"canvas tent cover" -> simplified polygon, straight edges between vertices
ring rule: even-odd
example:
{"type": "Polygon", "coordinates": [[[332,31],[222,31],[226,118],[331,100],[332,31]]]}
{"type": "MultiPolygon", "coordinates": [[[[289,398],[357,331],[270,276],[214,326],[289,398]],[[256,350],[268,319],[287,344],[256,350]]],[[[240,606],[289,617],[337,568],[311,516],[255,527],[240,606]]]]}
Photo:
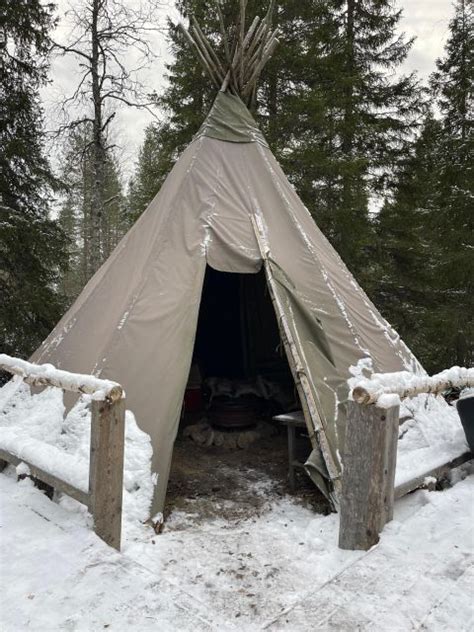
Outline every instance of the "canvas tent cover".
{"type": "Polygon", "coordinates": [[[154,470],[159,474],[153,510],[158,512],[163,505],[174,443],[191,362],[206,264],[222,272],[255,273],[264,266],[282,333],[313,439],[312,463],[325,493],[333,491],[341,470],[340,455],[343,438],[350,366],[369,356],[376,371],[422,370],[413,355],[375,308],[316,225],[279,166],[247,108],[238,97],[219,93],[208,117],[191,144],[180,157],[154,200],[88,284],[64,317],[31,359],[36,362],[50,362],[66,370],[99,375],[122,383],[127,393],[127,407],[133,411],[140,427],[152,437],[154,470]]]}

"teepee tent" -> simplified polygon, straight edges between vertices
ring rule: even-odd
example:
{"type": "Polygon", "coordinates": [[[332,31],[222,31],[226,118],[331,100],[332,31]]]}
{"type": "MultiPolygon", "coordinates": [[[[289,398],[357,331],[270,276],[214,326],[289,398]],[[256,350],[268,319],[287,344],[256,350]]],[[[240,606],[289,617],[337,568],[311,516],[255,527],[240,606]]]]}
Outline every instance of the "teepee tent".
{"type": "Polygon", "coordinates": [[[277,33],[271,30],[269,15],[261,21],[256,18],[245,35],[243,27],[246,15],[242,12],[239,27],[235,29],[233,46],[225,41],[226,59],[220,61],[195,21],[186,34],[215,85],[220,88],[213,106],[197,135],[180,157],[154,200],[106,261],[31,360],[50,363],[67,370],[98,375],[118,381],[126,388],[127,402],[141,428],[150,435],[153,447],[153,467],[158,477],[153,511],[163,507],[176,432],[192,358],[206,266],[222,272],[254,274],[263,269],[280,333],[308,427],[313,450],[310,460],[314,479],[328,497],[336,501],[340,484],[341,462],[350,367],[369,357],[376,371],[422,370],[412,354],[375,308],[312,219],[276,161],[247,106],[253,99],[257,77],[277,43],[277,33]]]}

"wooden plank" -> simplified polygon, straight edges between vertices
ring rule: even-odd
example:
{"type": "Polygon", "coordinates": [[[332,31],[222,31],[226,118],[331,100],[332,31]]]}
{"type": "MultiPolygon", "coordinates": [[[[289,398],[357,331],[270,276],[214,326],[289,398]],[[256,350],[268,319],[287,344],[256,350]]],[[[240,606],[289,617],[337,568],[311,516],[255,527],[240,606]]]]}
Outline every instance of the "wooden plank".
{"type": "Polygon", "coordinates": [[[66,494],[81,503],[89,507],[89,494],[64,481],[36,466],[35,464],[18,457],[2,449],[0,449],[0,470],[4,468],[1,465],[4,463],[9,463],[16,466],[24,462],[28,467],[32,477],[36,478],[49,485],[56,490],[66,494]]]}
{"type": "Polygon", "coordinates": [[[385,409],[374,406],[362,406],[349,400],[345,444],[343,459],[344,464],[340,508],[339,548],[354,550],[367,550],[378,542],[380,532],[385,524],[392,518],[394,497],[393,491],[395,475],[398,428],[399,406],[385,409]]]}
{"type": "Polygon", "coordinates": [[[395,499],[399,499],[409,493],[424,486],[424,482],[427,477],[433,477],[438,479],[444,476],[452,469],[460,466],[473,458],[473,454],[469,451],[468,451],[446,463],[432,469],[423,474],[408,481],[396,487],[394,491],[395,499]]]}
{"type": "Polygon", "coordinates": [[[94,521],[94,530],[105,542],[120,551],[122,512],[123,477],[124,445],[125,409],[125,399],[114,402],[98,401],[92,401],[92,411],[89,490],[91,499],[90,506],[94,521]]]}

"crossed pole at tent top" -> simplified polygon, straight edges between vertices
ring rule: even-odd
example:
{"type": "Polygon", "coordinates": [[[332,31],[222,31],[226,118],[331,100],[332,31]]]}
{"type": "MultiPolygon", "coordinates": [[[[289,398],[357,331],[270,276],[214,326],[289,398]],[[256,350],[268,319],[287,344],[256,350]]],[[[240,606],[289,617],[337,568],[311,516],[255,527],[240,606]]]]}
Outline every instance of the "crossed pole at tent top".
{"type": "Polygon", "coordinates": [[[230,29],[226,28],[220,2],[216,0],[222,45],[224,52],[224,59],[220,59],[209,39],[203,32],[196,17],[191,16],[188,29],[180,22],[179,27],[188,41],[196,51],[199,60],[203,68],[217,89],[223,92],[228,92],[239,97],[249,106],[254,103],[258,80],[263,69],[278,45],[278,29],[272,29],[272,15],[274,10],[275,2],[271,0],[265,18],[256,17],[245,33],[246,10],[247,0],[240,0],[240,12],[235,26],[230,29]]]}

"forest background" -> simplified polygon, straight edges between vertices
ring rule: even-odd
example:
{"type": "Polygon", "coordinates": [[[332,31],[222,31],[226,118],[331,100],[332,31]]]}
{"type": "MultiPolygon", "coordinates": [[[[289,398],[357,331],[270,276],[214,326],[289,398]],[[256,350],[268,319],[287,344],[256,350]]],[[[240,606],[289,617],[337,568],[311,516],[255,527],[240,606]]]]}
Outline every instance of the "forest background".
{"type": "MultiPolygon", "coordinates": [[[[273,11],[273,22],[281,31],[281,44],[262,75],[254,112],[275,155],[313,217],[368,294],[431,373],[454,364],[469,366],[473,359],[473,175],[472,168],[473,8],[467,0],[453,2],[445,47],[428,79],[403,70],[414,41],[403,34],[400,4],[392,0],[279,0],[273,11]]],[[[220,23],[215,0],[179,0],[175,3],[132,0],[80,0],[58,6],[38,0],[1,0],[0,11],[0,329],[3,352],[28,357],[154,197],[177,158],[198,130],[216,94],[177,26],[177,16],[196,16],[209,38],[218,43],[220,23]],[[123,146],[118,113],[131,119],[144,111],[150,115],[136,160],[123,146]],[[67,94],[56,91],[50,64],[70,71],[67,94]]],[[[220,0],[225,27],[234,23],[239,4],[234,0],[220,0]]],[[[248,18],[266,13],[269,0],[248,0],[248,18]]]]}

